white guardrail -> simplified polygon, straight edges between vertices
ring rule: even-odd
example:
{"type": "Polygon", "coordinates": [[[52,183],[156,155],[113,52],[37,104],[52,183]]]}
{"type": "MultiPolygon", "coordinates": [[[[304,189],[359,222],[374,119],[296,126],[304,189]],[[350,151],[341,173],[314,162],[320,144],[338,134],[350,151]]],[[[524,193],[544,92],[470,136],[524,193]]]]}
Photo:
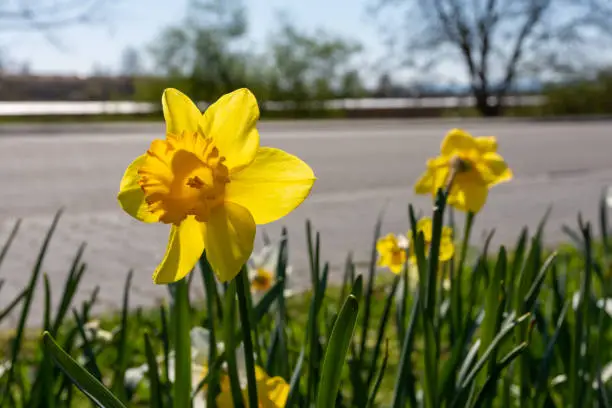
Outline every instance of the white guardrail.
{"type": "MultiPolygon", "coordinates": [[[[29,102],[25,101],[0,101],[0,116],[24,116],[99,115],[111,114],[115,115],[144,114],[160,110],[159,104],[125,101],[54,101],[50,102],[40,101],[29,102]]],[[[475,103],[474,97],[427,97],[425,98],[379,98],[345,99],[328,100],[321,103],[312,103],[311,106],[331,110],[394,109],[442,108],[473,107],[475,103]]],[[[505,106],[538,106],[543,104],[545,98],[541,96],[514,96],[505,98],[505,106]]],[[[265,103],[266,109],[274,111],[289,110],[295,108],[295,104],[290,102],[278,102],[270,101],[265,103]]],[[[202,108],[206,107],[208,103],[197,103],[202,108]]]]}

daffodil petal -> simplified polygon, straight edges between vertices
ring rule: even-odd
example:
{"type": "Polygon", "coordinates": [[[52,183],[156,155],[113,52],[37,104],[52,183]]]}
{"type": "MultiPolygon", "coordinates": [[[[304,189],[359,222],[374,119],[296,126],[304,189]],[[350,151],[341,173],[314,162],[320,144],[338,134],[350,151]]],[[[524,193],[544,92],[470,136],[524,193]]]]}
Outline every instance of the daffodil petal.
{"type": "Polygon", "coordinates": [[[454,244],[452,238],[452,230],[448,227],[444,226],[440,244],[439,255],[439,260],[443,262],[451,259],[454,255],[454,244]]]}
{"type": "Polygon", "coordinates": [[[429,217],[423,217],[418,221],[416,226],[417,232],[422,232],[424,236],[424,240],[426,243],[430,243],[432,239],[432,235],[433,229],[432,219],[429,217]]]}
{"type": "Polygon", "coordinates": [[[401,273],[403,264],[391,264],[389,268],[391,271],[393,273],[397,275],[397,274],[401,273]]]}
{"type": "Polygon", "coordinates": [[[448,204],[462,211],[468,211],[478,213],[485,203],[488,195],[488,190],[487,185],[469,180],[462,182],[457,182],[461,179],[458,177],[452,187],[448,200],[448,204]]]}
{"type": "Polygon", "coordinates": [[[396,239],[394,235],[390,233],[385,236],[378,239],[376,245],[377,251],[380,253],[385,253],[387,252],[396,245],[396,239]]]}
{"type": "Polygon", "coordinates": [[[486,166],[491,178],[489,185],[494,185],[503,182],[511,180],[513,176],[512,171],[504,160],[502,156],[496,153],[491,152],[483,155],[482,159],[486,166]]]}
{"type": "Polygon", "coordinates": [[[476,137],[475,140],[481,153],[492,153],[496,152],[497,148],[497,141],[496,137],[492,136],[483,136],[479,137],[476,137]]]}
{"type": "Polygon", "coordinates": [[[447,166],[449,165],[450,159],[448,156],[441,156],[437,157],[428,159],[426,164],[427,168],[432,169],[436,169],[447,166]]]}
{"type": "Polygon", "coordinates": [[[198,131],[198,128],[202,115],[199,109],[189,97],[176,89],[172,88],[168,88],[163,92],[162,99],[162,104],[163,112],[167,128],[167,133],[176,135],[180,135],[184,132],[194,133],[198,131]]]}
{"type": "Polygon", "coordinates": [[[222,408],[232,408],[235,406],[234,405],[231,393],[227,390],[225,390],[219,394],[216,399],[216,401],[217,407],[222,408]]]}
{"type": "Polygon", "coordinates": [[[434,198],[440,188],[444,188],[447,182],[449,171],[449,167],[441,167],[436,169],[428,169],[421,177],[417,182],[414,189],[416,194],[432,194],[434,198]]]}
{"type": "Polygon", "coordinates": [[[478,149],[478,146],[474,137],[467,132],[463,130],[459,129],[453,129],[447,133],[441,144],[441,154],[444,156],[451,156],[458,152],[474,149],[478,149]]]}
{"type": "Polygon", "coordinates": [[[141,221],[148,223],[158,222],[159,217],[150,212],[146,203],[144,193],[138,183],[139,178],[138,169],[142,166],[146,159],[146,154],[138,157],[127,167],[120,184],[119,192],[117,197],[119,204],[124,211],[133,217],[141,221]]]}
{"type": "Polygon", "coordinates": [[[234,278],[248,259],[253,250],[256,227],[252,216],[246,208],[234,203],[227,202],[214,208],[207,223],[205,242],[208,259],[213,270],[219,280],[224,283],[234,278]]]}
{"type": "Polygon", "coordinates": [[[259,108],[254,95],[247,88],[242,88],[221,97],[206,110],[199,123],[200,129],[204,136],[212,138],[221,155],[225,158],[225,164],[230,171],[238,170],[252,162],[259,147],[259,134],[255,126],[259,116],[259,108]]]}
{"type": "Polygon", "coordinates": [[[249,166],[234,174],[230,174],[230,182],[226,188],[226,200],[240,205],[248,209],[253,216],[256,224],[264,224],[272,222],[286,215],[300,205],[309,194],[316,178],[311,168],[300,159],[281,150],[262,146],[258,151],[253,162],[249,166]]]}
{"type": "Polygon", "coordinates": [[[169,284],[180,280],[190,273],[201,256],[204,249],[204,231],[207,229],[204,224],[195,220],[195,218],[190,216],[181,222],[178,226],[172,225],[167,249],[163,260],[154,272],[153,279],[156,284],[169,284]]]}
{"type": "Polygon", "coordinates": [[[434,179],[434,170],[427,169],[420,177],[417,181],[414,187],[415,194],[431,194],[433,189],[434,179]]]}
{"type": "Polygon", "coordinates": [[[265,389],[264,400],[268,403],[262,406],[273,408],[271,407],[278,408],[284,407],[287,401],[289,393],[290,388],[288,384],[280,377],[272,377],[265,380],[265,387],[261,387],[265,389]]]}

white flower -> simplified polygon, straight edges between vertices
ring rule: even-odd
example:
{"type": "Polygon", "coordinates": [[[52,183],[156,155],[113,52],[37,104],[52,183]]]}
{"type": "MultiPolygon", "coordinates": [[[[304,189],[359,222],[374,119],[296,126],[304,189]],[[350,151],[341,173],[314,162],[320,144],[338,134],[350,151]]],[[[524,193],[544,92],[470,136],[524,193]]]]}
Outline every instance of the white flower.
{"type": "MultiPolygon", "coordinates": [[[[612,318],[612,298],[598,298],[594,304],[599,308],[603,308],[606,313],[612,318]]],[[[580,299],[580,292],[576,292],[572,298],[572,307],[575,311],[577,309],[580,299]]]]}
{"type": "Polygon", "coordinates": [[[125,387],[131,390],[135,390],[142,380],[148,371],[148,366],[146,363],[139,366],[130,368],[127,369],[124,376],[124,383],[125,387]]]}
{"type": "Polygon", "coordinates": [[[0,378],[2,378],[5,373],[9,370],[11,365],[10,362],[11,361],[5,361],[1,363],[0,364],[0,378]]]}
{"type": "Polygon", "coordinates": [[[409,241],[406,235],[399,233],[401,234],[396,234],[396,236],[398,247],[402,248],[403,249],[408,249],[409,245],[409,241]]]}
{"type": "MultiPolygon", "coordinates": [[[[89,342],[92,343],[96,341],[103,343],[110,343],[113,339],[115,334],[119,331],[119,327],[116,327],[113,331],[108,331],[100,328],[100,320],[91,320],[84,324],[83,326],[85,334],[89,342]]],[[[81,336],[76,341],[78,347],[81,347],[83,345],[81,336]]]]}
{"type": "MultiPolygon", "coordinates": [[[[201,381],[205,378],[208,373],[210,346],[210,332],[206,329],[202,327],[194,327],[190,332],[192,352],[192,373],[191,377],[192,385],[192,392],[196,391],[201,381]]],[[[246,386],[247,381],[246,374],[246,365],[243,344],[235,349],[237,369],[240,382],[246,386]]],[[[206,388],[205,384],[198,392],[194,399],[193,408],[202,408],[206,406],[206,388]]],[[[172,356],[169,360],[168,364],[169,370],[169,381],[174,382],[174,357],[172,356]]],[[[224,342],[217,342],[217,355],[221,354],[225,349],[224,342]]]]}
{"type": "MultiPolygon", "coordinates": [[[[278,260],[281,246],[281,242],[271,244],[267,244],[258,252],[254,252],[248,260],[247,265],[251,291],[255,303],[276,283],[276,273],[278,264],[278,260]]],[[[292,273],[292,265],[287,265],[285,271],[286,276],[289,277],[292,273]]],[[[284,294],[287,297],[293,295],[293,292],[286,290],[284,294]]]]}

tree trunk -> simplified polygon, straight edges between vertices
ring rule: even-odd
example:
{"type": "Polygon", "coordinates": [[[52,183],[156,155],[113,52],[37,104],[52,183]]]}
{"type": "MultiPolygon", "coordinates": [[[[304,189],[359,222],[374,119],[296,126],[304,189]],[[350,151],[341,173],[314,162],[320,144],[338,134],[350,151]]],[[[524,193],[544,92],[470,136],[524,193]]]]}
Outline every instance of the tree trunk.
{"type": "Polygon", "coordinates": [[[487,117],[494,117],[501,116],[502,112],[502,108],[500,100],[489,101],[489,97],[493,95],[491,95],[487,92],[475,92],[476,104],[476,108],[482,116],[487,117]]]}

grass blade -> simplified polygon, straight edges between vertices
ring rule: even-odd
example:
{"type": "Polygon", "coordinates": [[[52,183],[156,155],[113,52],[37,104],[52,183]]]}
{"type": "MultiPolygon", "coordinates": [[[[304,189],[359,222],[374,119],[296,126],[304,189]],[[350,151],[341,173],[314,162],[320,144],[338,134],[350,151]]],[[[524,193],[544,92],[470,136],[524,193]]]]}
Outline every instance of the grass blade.
{"type": "Polygon", "coordinates": [[[51,335],[47,331],[43,335],[43,343],[46,351],[50,354],[57,365],[85,395],[99,407],[106,408],[125,408],[125,406],[98,380],[79,365],[66,353],[59,347],[51,335]]]}
{"type": "Polygon", "coordinates": [[[371,390],[366,406],[366,408],[373,408],[378,391],[382,382],[387,365],[388,361],[389,354],[388,347],[388,340],[385,344],[385,351],[382,363],[380,368],[378,371],[375,382],[371,390]]]}
{"type": "Polygon", "coordinates": [[[255,374],[255,365],[253,357],[253,347],[251,329],[250,315],[251,315],[246,293],[249,289],[249,282],[246,268],[244,265],[236,279],[237,292],[239,309],[239,313],[243,337],[247,379],[249,406],[252,407],[258,406],[257,386],[255,374]]]}
{"type": "MultiPolygon", "coordinates": [[[[216,308],[219,295],[218,295],[216,282],[213,270],[208,261],[206,255],[206,251],[204,251],[200,259],[200,267],[206,295],[207,317],[207,327],[209,334],[209,350],[208,361],[211,362],[215,361],[217,357],[217,337],[215,327],[215,308],[216,308]]],[[[215,396],[218,385],[216,381],[217,376],[211,376],[209,384],[209,392],[206,393],[207,402],[207,406],[215,406],[215,396]]]]}
{"type": "Polygon", "coordinates": [[[23,307],[16,330],[16,333],[11,345],[11,363],[7,374],[5,374],[6,381],[2,398],[0,401],[0,406],[3,406],[4,399],[9,393],[9,388],[12,382],[17,359],[19,355],[21,347],[26,323],[29,313],[38,279],[42,268],[43,261],[52,237],[61,216],[63,210],[59,210],[56,214],[46,235],[40,250],[29,282],[27,287],[27,291],[23,303],[23,307]]]}
{"type": "Polygon", "coordinates": [[[78,249],[72,263],[71,269],[65,283],[61,301],[56,313],[52,329],[50,332],[54,337],[56,335],[67,313],[73,298],[75,294],[81,279],[85,271],[85,265],[80,263],[85,249],[85,245],[83,242],[78,249]]]}
{"type": "Polygon", "coordinates": [[[277,281],[261,298],[255,307],[253,308],[254,324],[257,324],[268,312],[271,305],[282,298],[284,299],[284,281],[277,281]]]}
{"type": "MultiPolygon", "coordinates": [[[[403,387],[407,384],[412,371],[411,352],[412,354],[414,340],[416,332],[416,327],[418,312],[420,308],[420,297],[418,291],[414,300],[410,317],[409,323],[402,341],[402,349],[400,357],[400,362],[398,368],[398,373],[394,387],[392,407],[395,408],[399,408],[404,406],[405,391],[403,387]]],[[[415,406],[413,403],[411,406],[415,406]]]]}
{"type": "Polygon", "coordinates": [[[495,386],[503,370],[528,347],[528,343],[522,343],[509,352],[506,356],[502,358],[498,364],[497,363],[491,373],[484,383],[482,388],[476,398],[474,404],[471,405],[472,408],[480,408],[487,400],[489,398],[493,396],[495,391],[495,386]]]}
{"type": "Polygon", "coordinates": [[[290,385],[289,392],[285,406],[286,407],[291,407],[295,405],[299,393],[300,377],[301,379],[302,368],[305,356],[305,349],[303,346],[302,348],[289,384],[290,385]]]}
{"type": "Polygon", "coordinates": [[[160,383],[158,366],[148,333],[144,333],[145,352],[148,368],[147,373],[149,380],[150,403],[152,408],[162,408],[163,404],[161,383],[160,383]]]}
{"type": "Polygon", "coordinates": [[[349,295],[342,308],[334,325],[325,355],[319,386],[317,402],[317,407],[334,407],[340,384],[342,371],[351,339],[353,335],[359,309],[359,303],[353,295],[349,295]]]}
{"type": "Polygon", "coordinates": [[[10,304],[5,307],[4,310],[0,311],[0,322],[7,316],[11,313],[11,312],[26,296],[29,290],[29,288],[25,288],[19,295],[12,300],[10,304]]]}
{"type": "Polygon", "coordinates": [[[502,329],[493,340],[487,349],[483,354],[463,381],[461,385],[461,390],[466,390],[468,386],[470,386],[475,377],[484,366],[492,353],[498,349],[503,340],[505,340],[515,327],[528,319],[529,315],[528,313],[507,324],[502,329]]]}
{"type": "Polygon", "coordinates": [[[366,383],[367,387],[371,387],[371,382],[375,373],[379,355],[383,340],[386,326],[390,316],[391,307],[393,303],[396,291],[399,283],[401,279],[401,275],[396,275],[393,282],[387,297],[381,318],[374,350],[372,354],[371,362],[367,381],[366,383]]]}
{"type": "Polygon", "coordinates": [[[129,305],[129,293],[130,293],[133,271],[130,270],[127,275],[126,282],[124,288],[122,309],[120,330],[118,338],[117,351],[117,359],[114,365],[114,375],[111,389],[122,401],[126,401],[126,391],[124,385],[125,372],[127,368],[128,323],[129,305]]]}
{"type": "Polygon", "coordinates": [[[86,332],[84,327],[84,323],[80,317],[76,309],[72,309],[73,315],[77,324],[77,328],[80,336],[81,336],[83,352],[87,359],[86,367],[88,370],[97,380],[102,381],[102,375],[96,360],[95,354],[92,349],[90,341],[87,337],[86,332]]]}
{"type": "Polygon", "coordinates": [[[12,230],[11,231],[0,252],[0,265],[1,265],[17,234],[19,230],[21,223],[21,219],[18,219],[14,225],[12,230]]]}
{"type": "Polygon", "coordinates": [[[373,243],[371,248],[370,261],[368,267],[368,279],[365,293],[364,308],[364,312],[362,322],[362,331],[360,340],[361,340],[358,360],[363,362],[368,330],[371,311],[371,300],[374,289],[374,281],[376,269],[377,253],[376,245],[381,234],[381,230],[384,211],[381,211],[378,215],[374,230],[373,243]]]}
{"type": "Polygon", "coordinates": [[[556,260],[557,253],[555,252],[548,257],[541,268],[539,273],[534,281],[525,298],[523,305],[523,312],[530,312],[535,304],[535,302],[539,294],[547,272],[556,260]]]}
{"type": "Polygon", "coordinates": [[[224,306],[224,313],[225,317],[224,321],[225,347],[224,356],[227,363],[227,367],[230,384],[230,389],[234,406],[238,408],[243,408],[244,404],[238,374],[235,350],[236,346],[234,325],[235,327],[235,316],[236,312],[235,308],[236,298],[236,281],[234,278],[230,283],[225,293],[224,306]]]}

